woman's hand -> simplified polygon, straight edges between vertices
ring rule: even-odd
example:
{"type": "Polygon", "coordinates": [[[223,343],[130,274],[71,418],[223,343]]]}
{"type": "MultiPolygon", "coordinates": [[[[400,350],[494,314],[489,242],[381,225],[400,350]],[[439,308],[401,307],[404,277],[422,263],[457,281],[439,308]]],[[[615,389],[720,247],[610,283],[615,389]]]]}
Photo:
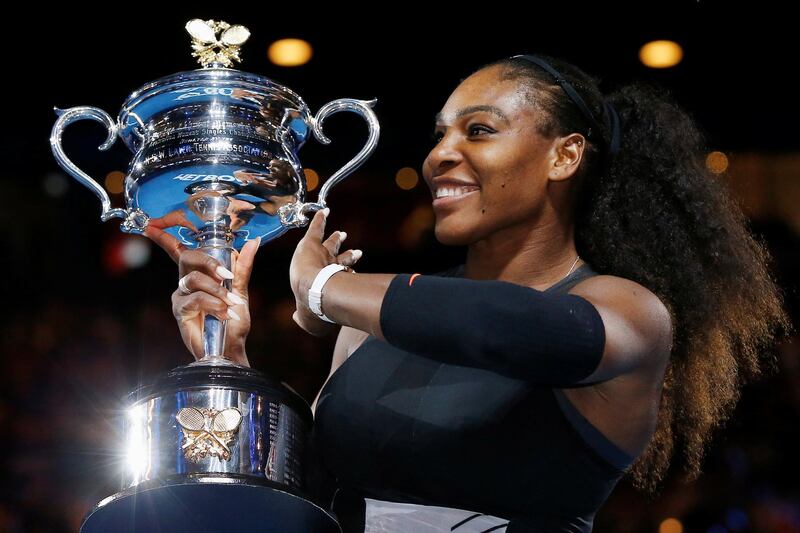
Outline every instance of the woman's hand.
{"type": "Polygon", "coordinates": [[[326,220],[329,208],[315,213],[304,237],[298,243],[290,265],[290,284],[296,299],[296,310],[292,318],[302,329],[316,336],[324,336],[334,329],[335,325],[322,320],[310,310],[308,302],[308,291],[316,276],[322,268],[330,264],[340,264],[346,266],[353,266],[363,254],[360,250],[350,250],[339,254],[339,249],[346,236],[345,232],[338,231],[334,232],[323,242],[326,220]]]}
{"type": "Polygon", "coordinates": [[[260,244],[260,239],[247,242],[239,253],[233,251],[232,272],[228,271],[217,261],[199,250],[189,250],[173,237],[154,225],[148,225],[145,235],[162,247],[179,266],[179,286],[172,295],[172,309],[184,342],[197,361],[204,356],[203,329],[205,315],[210,314],[221,320],[227,320],[224,353],[225,357],[239,364],[249,366],[245,346],[251,323],[248,302],[248,286],[255,256],[260,244]],[[232,278],[232,289],[229,293],[222,285],[223,280],[232,278]]]}

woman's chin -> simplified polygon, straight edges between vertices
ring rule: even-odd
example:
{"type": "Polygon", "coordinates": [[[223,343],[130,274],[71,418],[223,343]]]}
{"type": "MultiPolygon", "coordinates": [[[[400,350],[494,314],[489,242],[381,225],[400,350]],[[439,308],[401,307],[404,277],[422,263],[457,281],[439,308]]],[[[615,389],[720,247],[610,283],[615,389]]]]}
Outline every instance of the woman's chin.
{"type": "Polygon", "coordinates": [[[469,235],[466,231],[460,231],[454,228],[449,228],[444,224],[437,224],[434,231],[437,241],[446,246],[465,246],[471,243],[469,235]]]}

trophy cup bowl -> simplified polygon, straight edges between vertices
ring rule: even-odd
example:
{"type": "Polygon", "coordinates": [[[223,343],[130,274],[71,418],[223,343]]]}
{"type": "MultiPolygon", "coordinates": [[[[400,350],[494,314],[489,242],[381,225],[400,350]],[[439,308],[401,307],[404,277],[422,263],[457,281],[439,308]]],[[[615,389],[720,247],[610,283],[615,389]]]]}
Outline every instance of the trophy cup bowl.
{"type": "MultiPolygon", "coordinates": [[[[376,102],[341,98],[323,106],[314,117],[299,95],[267,78],[230,68],[249,33],[244,27],[196,19],[186,25],[203,68],[167,76],[143,86],[127,98],[116,120],[99,108],[84,106],[58,111],[50,143],[58,164],[97,195],[102,205],[101,221],[122,218],[121,231],[142,234],[149,225],[170,234],[187,247],[200,249],[231,269],[231,252],[259,236],[262,246],[292,228],[306,225],[312,212],[325,208],[328,191],[364,162],[378,144],[379,124],[371,108],[376,102]],[[109,134],[99,150],[107,150],[119,137],[133,154],[124,183],[124,208],[113,208],[106,190],[69,160],[60,144],[65,127],[85,118],[103,123],[109,134]],[[325,182],[315,202],[306,202],[306,178],[297,153],[311,134],[324,144],[331,143],[321,129],[326,116],[343,111],[356,112],[366,119],[370,136],[360,152],[325,182]]],[[[204,358],[172,370],[129,395],[123,426],[125,466],[120,491],[100,502],[87,516],[80,531],[208,531],[247,530],[293,532],[341,531],[334,518],[304,493],[306,444],[313,420],[309,404],[288,385],[224,358],[225,322],[206,315],[204,322],[204,358]]]]}

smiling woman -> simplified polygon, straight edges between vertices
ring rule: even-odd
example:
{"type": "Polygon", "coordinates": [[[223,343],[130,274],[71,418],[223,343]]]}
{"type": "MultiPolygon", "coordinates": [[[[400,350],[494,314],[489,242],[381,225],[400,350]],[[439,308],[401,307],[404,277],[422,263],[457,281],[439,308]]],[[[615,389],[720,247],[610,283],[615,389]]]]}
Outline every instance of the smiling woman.
{"type": "MultiPolygon", "coordinates": [[[[312,443],[320,477],[314,480],[319,499],[334,510],[346,532],[590,531],[595,514],[624,474],[643,490],[656,490],[675,452],[681,452],[688,479],[698,474],[705,443],[736,403],[742,383],[766,369],[776,335],[791,329],[769,271],[767,250],[748,232],[743,216],[721,183],[702,166],[703,141],[692,121],[662,89],[630,84],[604,97],[594,79],[565,61],[539,56],[515,56],[482,67],[459,84],[436,117],[435,142],[421,169],[433,196],[436,238],[445,245],[467,246],[466,262],[436,275],[362,274],[329,265],[353,265],[361,255],[359,250],[338,251],[346,234],[337,230],[325,238],[325,212],[317,213],[295,252],[290,269],[290,283],[298,305],[293,319],[307,332],[322,336],[342,324],[328,379],[314,403],[315,425],[312,443]]],[[[181,253],[182,274],[198,271],[172,298],[184,339],[195,338],[199,321],[181,319],[201,311],[223,316],[229,304],[216,288],[222,278],[213,264],[189,250],[181,253]]],[[[236,265],[234,291],[245,295],[255,248],[247,248],[236,265]]],[[[249,324],[240,325],[232,345],[246,362],[243,347],[249,324]]]]}

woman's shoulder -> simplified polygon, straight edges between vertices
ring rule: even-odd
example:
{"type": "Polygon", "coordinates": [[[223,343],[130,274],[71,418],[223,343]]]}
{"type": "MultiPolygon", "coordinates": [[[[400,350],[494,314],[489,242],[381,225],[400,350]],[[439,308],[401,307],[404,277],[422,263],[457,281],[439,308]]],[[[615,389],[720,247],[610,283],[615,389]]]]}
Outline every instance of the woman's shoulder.
{"type": "Polygon", "coordinates": [[[662,339],[666,355],[670,352],[673,327],[673,318],[669,306],[653,292],[638,282],[618,276],[603,274],[599,274],[584,279],[569,289],[568,293],[583,297],[594,305],[603,314],[614,317],[613,323],[621,321],[628,325],[631,330],[640,332],[645,336],[662,339]]]}
{"type": "Polygon", "coordinates": [[[623,294],[634,299],[648,302],[652,304],[663,304],[659,297],[645,286],[635,281],[622,277],[609,274],[598,274],[586,277],[571,287],[568,292],[582,296],[592,296],[606,298],[616,295],[623,294]]]}

